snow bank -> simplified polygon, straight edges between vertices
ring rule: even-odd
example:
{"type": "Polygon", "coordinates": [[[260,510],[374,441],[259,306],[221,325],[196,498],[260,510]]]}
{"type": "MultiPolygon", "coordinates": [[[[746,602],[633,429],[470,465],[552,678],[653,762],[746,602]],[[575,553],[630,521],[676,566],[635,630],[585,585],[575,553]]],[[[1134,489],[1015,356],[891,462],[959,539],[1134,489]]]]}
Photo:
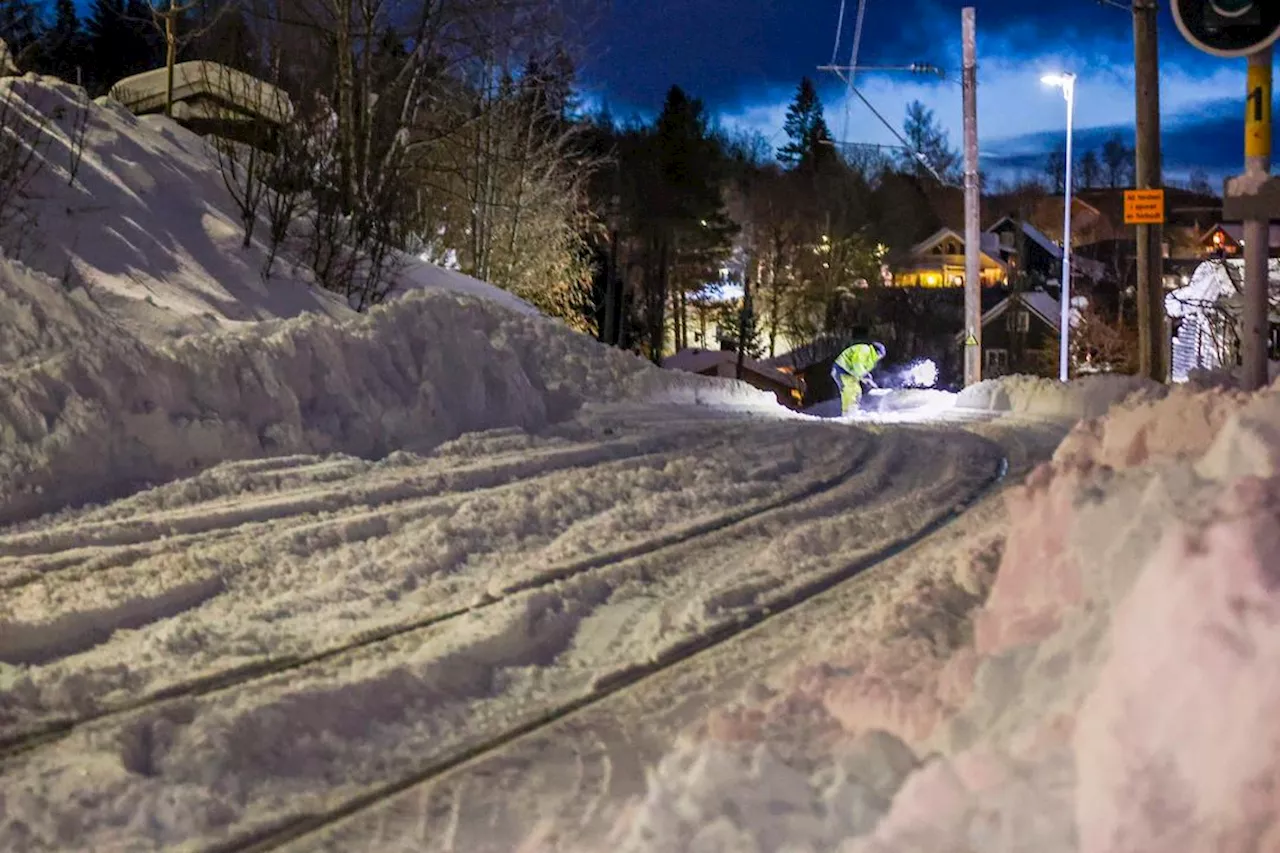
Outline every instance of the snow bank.
{"type": "MultiPolygon", "coordinates": [[[[89,102],[82,89],[54,78],[28,75],[0,80],[0,99],[8,103],[7,123],[28,140],[36,140],[43,165],[33,175],[22,212],[33,226],[30,233],[6,235],[5,253],[48,279],[24,274],[25,303],[40,303],[33,312],[46,320],[44,349],[53,349],[56,336],[74,338],[81,324],[66,317],[68,300],[110,325],[121,325],[149,341],[161,341],[185,334],[313,313],[339,318],[353,314],[341,298],[313,286],[308,272],[285,259],[277,260],[271,278],[263,280],[265,224],[248,248],[243,247],[240,214],[224,182],[216,155],[205,140],[162,116],[136,117],[109,97],[89,102]]],[[[516,312],[537,313],[529,304],[491,285],[417,260],[406,260],[399,286],[401,292],[423,289],[457,292],[494,301],[516,312]]],[[[13,306],[0,302],[0,328],[19,327],[33,309],[13,306]]],[[[29,330],[24,342],[0,341],[0,363],[33,353],[29,330]]]]}
{"type": "Polygon", "coordinates": [[[419,289],[448,291],[493,301],[512,311],[528,315],[540,315],[539,310],[529,303],[509,292],[455,270],[446,269],[418,258],[408,258],[400,271],[399,288],[407,293],[419,289]]]}
{"type": "Polygon", "coordinates": [[[44,165],[33,176],[25,212],[37,231],[8,252],[71,290],[87,289],[91,304],[139,333],[175,334],[262,319],[289,317],[315,312],[341,317],[350,312],[340,299],[310,287],[305,276],[280,265],[281,274],[264,283],[261,272],[265,256],[260,243],[243,250],[239,216],[208,143],[166,118],[134,116],[109,98],[91,102],[80,88],[53,78],[29,76],[0,80],[0,97],[9,103],[9,121],[27,140],[36,140],[44,165]]]}
{"type": "Polygon", "coordinates": [[[666,373],[634,356],[605,347],[554,322],[512,313],[486,300],[424,290],[360,316],[338,321],[315,314],[151,346],[122,333],[96,335],[92,346],[75,347],[25,369],[0,369],[0,521],[11,521],[73,502],[100,499],[145,482],[171,479],[222,461],[283,454],[341,452],[378,457],[396,449],[425,449],[468,431],[502,427],[536,428],[568,416],[584,402],[656,399],[694,404],[748,405],[779,410],[771,397],[742,384],[666,373]]]}
{"type": "MultiPolygon", "coordinates": [[[[913,853],[918,850],[1113,853],[1155,853],[1174,849],[1235,852],[1280,850],[1280,724],[1273,710],[1280,701],[1280,389],[1280,384],[1258,394],[1179,388],[1164,396],[1131,397],[1101,418],[1080,422],[1049,463],[1005,497],[1010,526],[994,551],[999,571],[976,613],[954,591],[990,553],[974,548],[939,576],[956,578],[950,594],[909,597],[935,612],[934,626],[952,613],[966,638],[960,644],[899,629],[870,642],[861,623],[848,626],[847,649],[828,644],[822,662],[802,665],[783,693],[714,716],[707,740],[728,739],[743,756],[765,743],[789,756],[827,752],[820,765],[830,769],[840,748],[876,729],[892,732],[923,759],[872,827],[850,825],[839,839],[827,823],[797,831],[788,840],[796,850],[833,849],[849,853],[913,853]],[[788,729],[806,730],[806,748],[778,739],[788,729]]],[[[626,821],[649,826],[667,845],[633,844],[630,849],[763,849],[765,816],[738,820],[729,834],[723,815],[740,815],[762,788],[758,782],[748,796],[725,784],[727,801],[714,804],[695,774],[677,781],[657,773],[647,798],[626,821]],[[722,847],[696,846],[686,840],[717,825],[722,847]],[[678,845],[670,839],[677,815],[683,822],[678,845]]],[[[783,763],[806,778],[809,795],[785,811],[822,811],[817,768],[793,758],[783,763]]]]}
{"type": "Polygon", "coordinates": [[[1140,393],[1144,398],[1161,396],[1168,390],[1161,384],[1137,377],[1107,374],[1080,378],[1065,384],[1047,378],[1018,375],[983,381],[961,391],[955,405],[960,408],[1025,414],[1043,417],[1075,419],[1096,417],[1103,414],[1113,405],[1140,393]]]}
{"type": "Polygon", "coordinates": [[[1017,770],[1014,783],[966,793],[966,808],[940,821],[938,805],[955,793],[907,786],[877,835],[874,850],[918,850],[919,833],[892,815],[932,814],[937,837],[975,837],[984,814],[1016,811],[1010,832],[989,850],[1156,851],[1169,849],[1250,851],[1272,849],[1280,806],[1271,795],[1280,765],[1280,730],[1271,711],[1280,694],[1280,584],[1276,584],[1280,441],[1280,394],[1274,389],[1251,397],[1230,392],[1176,391],[1164,400],[1121,406],[1099,422],[1082,423],[1028,485],[1009,498],[1014,522],[992,593],[975,623],[975,649],[980,657],[968,703],[936,743],[957,751],[933,772],[944,776],[978,750],[1017,770]]]}

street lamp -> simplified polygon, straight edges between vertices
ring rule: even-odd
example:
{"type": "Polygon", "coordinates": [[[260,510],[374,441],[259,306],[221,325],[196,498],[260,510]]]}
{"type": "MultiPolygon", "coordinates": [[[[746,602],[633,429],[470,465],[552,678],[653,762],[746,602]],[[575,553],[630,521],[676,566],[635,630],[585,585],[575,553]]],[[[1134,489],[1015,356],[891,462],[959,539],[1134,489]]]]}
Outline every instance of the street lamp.
{"type": "Polygon", "coordinates": [[[1069,73],[1044,75],[1041,83],[1062,88],[1067,105],[1067,114],[1063,254],[1061,292],[1060,362],[1059,367],[1060,381],[1067,382],[1069,378],[1070,284],[1071,280],[1071,216],[1073,173],[1073,163],[1072,150],[1076,75],[1069,73]]]}

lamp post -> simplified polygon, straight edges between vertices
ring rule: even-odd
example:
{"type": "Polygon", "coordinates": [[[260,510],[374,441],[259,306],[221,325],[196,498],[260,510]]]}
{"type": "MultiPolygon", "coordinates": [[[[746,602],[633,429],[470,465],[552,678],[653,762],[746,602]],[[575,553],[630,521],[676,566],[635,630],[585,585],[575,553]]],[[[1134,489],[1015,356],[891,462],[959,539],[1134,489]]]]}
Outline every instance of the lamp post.
{"type": "Polygon", "coordinates": [[[1069,354],[1071,259],[1071,216],[1073,173],[1073,157],[1072,152],[1076,75],[1068,73],[1044,75],[1042,83],[1062,88],[1067,105],[1065,184],[1063,249],[1061,296],[1059,379],[1063,382],[1069,381],[1069,354]]]}

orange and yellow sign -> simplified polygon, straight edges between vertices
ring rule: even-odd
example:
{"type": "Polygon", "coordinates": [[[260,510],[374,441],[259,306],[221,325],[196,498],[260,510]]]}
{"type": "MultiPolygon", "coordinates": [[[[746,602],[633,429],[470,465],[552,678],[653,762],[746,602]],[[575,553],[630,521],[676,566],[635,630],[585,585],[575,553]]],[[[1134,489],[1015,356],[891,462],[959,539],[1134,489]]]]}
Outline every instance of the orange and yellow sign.
{"type": "Polygon", "coordinates": [[[1124,217],[1126,225],[1146,225],[1163,224],[1165,220],[1165,193],[1163,189],[1149,189],[1145,190],[1126,190],[1124,198],[1124,217]]]}

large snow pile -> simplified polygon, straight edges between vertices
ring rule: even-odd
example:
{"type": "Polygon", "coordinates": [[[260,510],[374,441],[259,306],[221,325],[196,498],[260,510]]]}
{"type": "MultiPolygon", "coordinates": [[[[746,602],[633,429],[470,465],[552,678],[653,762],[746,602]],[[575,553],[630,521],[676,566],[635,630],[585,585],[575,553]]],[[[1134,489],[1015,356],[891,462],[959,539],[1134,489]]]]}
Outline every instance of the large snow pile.
{"type": "Polygon", "coordinates": [[[486,300],[428,291],[412,294],[360,317],[338,320],[312,314],[150,346],[121,332],[91,335],[92,345],[71,349],[26,368],[0,368],[0,521],[9,521],[71,502],[98,499],[130,487],[187,474],[221,461],[302,452],[335,452],[377,457],[396,449],[424,449],[468,431],[511,425],[532,429],[568,416],[585,401],[642,400],[728,403],[777,409],[772,396],[740,383],[662,371],[632,355],[604,347],[558,323],[513,313],[486,300]]]}
{"type": "Polygon", "coordinates": [[[1051,379],[1025,375],[1017,375],[982,381],[960,392],[955,405],[960,408],[1013,413],[1074,420],[1096,417],[1105,413],[1111,406],[1136,394],[1146,397],[1161,396],[1168,390],[1161,384],[1137,377],[1111,374],[1082,377],[1065,384],[1051,379]]]}
{"type": "MultiPolygon", "coordinates": [[[[29,225],[5,234],[5,254],[22,262],[7,269],[4,278],[28,278],[26,284],[4,283],[4,296],[17,287],[26,292],[19,307],[0,302],[0,323],[6,328],[0,359],[9,360],[58,349],[60,338],[77,338],[86,316],[99,315],[98,324],[122,325],[134,333],[156,341],[191,332],[314,313],[340,317],[353,314],[339,297],[312,286],[308,272],[285,258],[276,261],[270,278],[263,277],[266,254],[260,227],[248,249],[243,247],[239,212],[227,188],[210,143],[162,116],[136,117],[110,98],[89,101],[82,89],[54,78],[29,75],[0,80],[0,108],[5,126],[37,151],[38,168],[29,169],[22,201],[12,200],[1,218],[7,223],[18,212],[29,225]],[[27,328],[18,342],[11,339],[10,328],[27,328]]],[[[514,310],[535,313],[527,303],[488,284],[414,260],[401,273],[400,290],[450,290],[490,299],[514,310]]]]}
{"type": "Polygon", "coordinates": [[[970,850],[1156,853],[1173,849],[1238,853],[1279,850],[1280,704],[1280,385],[1257,394],[1180,388],[1161,399],[1134,399],[1077,426],[1050,462],[1006,495],[1008,531],[987,550],[971,545],[933,590],[904,606],[935,610],[912,630],[885,631],[874,643],[850,626],[849,649],[796,671],[787,691],[757,708],[738,709],[705,739],[680,747],[652,777],[649,791],[617,828],[626,850],[778,849],[771,840],[784,827],[791,849],[873,853],[970,850]],[[846,767],[844,753],[866,749],[869,737],[882,746],[855,771],[846,767]],[[810,732],[809,753],[788,744],[797,728],[810,732]],[[982,566],[999,563],[988,595],[982,566]],[[906,776],[895,796],[883,793],[886,781],[906,776]],[[961,588],[986,599],[976,610],[961,588]]]}

